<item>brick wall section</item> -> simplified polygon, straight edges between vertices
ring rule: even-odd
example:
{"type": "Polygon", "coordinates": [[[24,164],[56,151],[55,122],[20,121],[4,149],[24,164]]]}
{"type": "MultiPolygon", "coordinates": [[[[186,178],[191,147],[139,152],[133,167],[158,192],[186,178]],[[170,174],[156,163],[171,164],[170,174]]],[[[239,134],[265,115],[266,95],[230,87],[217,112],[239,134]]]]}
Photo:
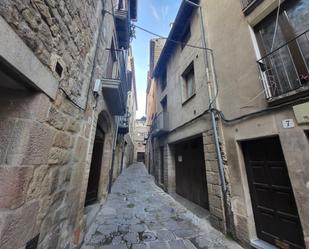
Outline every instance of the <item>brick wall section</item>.
{"type": "Polygon", "coordinates": [[[210,219],[213,226],[221,231],[225,231],[225,223],[224,218],[225,220],[223,201],[219,173],[218,164],[215,145],[213,135],[213,130],[207,130],[203,135],[204,151],[205,155],[206,172],[208,192],[209,199],[209,203],[210,219]]]}

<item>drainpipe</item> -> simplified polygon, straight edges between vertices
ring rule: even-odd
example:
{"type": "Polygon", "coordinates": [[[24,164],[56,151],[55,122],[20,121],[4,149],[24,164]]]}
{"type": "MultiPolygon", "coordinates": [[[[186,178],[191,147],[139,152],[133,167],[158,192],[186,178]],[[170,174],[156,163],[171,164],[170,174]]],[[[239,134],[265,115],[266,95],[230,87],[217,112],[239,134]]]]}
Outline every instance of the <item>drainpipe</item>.
{"type": "MultiPolygon", "coordinates": [[[[188,0],[183,0],[192,6],[199,8],[200,12],[200,18],[202,37],[202,46],[204,49],[204,60],[206,67],[206,73],[208,89],[209,101],[209,107],[211,116],[212,126],[214,134],[214,138],[215,142],[216,152],[218,160],[219,173],[220,177],[222,193],[223,193],[223,197],[224,211],[226,219],[226,227],[228,233],[230,228],[229,216],[227,198],[227,185],[225,179],[224,169],[224,165],[220,147],[219,133],[218,131],[215,113],[213,112],[215,99],[213,99],[211,87],[211,82],[209,72],[209,64],[207,51],[211,52],[211,57],[213,60],[213,50],[207,48],[206,37],[202,7],[199,5],[188,0]]],[[[214,80],[216,80],[215,72],[212,66],[212,73],[214,76],[214,80]]]]}

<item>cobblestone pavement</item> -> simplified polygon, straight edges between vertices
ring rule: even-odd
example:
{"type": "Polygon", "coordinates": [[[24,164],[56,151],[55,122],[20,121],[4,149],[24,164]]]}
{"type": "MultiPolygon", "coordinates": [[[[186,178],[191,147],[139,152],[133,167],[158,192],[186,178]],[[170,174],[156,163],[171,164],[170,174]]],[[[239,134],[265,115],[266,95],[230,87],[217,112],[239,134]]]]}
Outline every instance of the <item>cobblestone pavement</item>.
{"type": "Polygon", "coordinates": [[[155,185],[152,177],[148,175],[143,164],[134,164],[124,171],[115,182],[113,186],[112,192],[99,212],[85,237],[85,241],[81,249],[197,249],[208,249],[212,248],[221,249],[242,249],[239,245],[232,241],[227,239],[224,235],[210,226],[209,222],[198,218],[155,185]]]}

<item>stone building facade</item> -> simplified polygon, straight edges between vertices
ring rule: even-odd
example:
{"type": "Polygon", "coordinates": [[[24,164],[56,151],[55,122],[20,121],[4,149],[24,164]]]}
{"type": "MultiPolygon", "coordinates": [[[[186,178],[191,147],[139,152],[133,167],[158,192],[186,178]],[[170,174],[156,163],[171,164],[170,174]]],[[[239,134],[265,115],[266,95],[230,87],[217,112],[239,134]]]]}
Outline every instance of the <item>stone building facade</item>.
{"type": "Polygon", "coordinates": [[[278,0],[255,1],[251,0],[221,2],[211,1],[193,1],[198,7],[184,1],[181,6],[173,27],[169,36],[170,40],[175,40],[179,43],[166,42],[153,75],[158,87],[157,105],[160,109],[163,96],[167,95],[168,125],[165,130],[154,122],[148,143],[152,146],[154,174],[158,180],[162,179],[164,188],[170,192],[177,191],[177,161],[185,160],[174,151],[177,140],[202,134],[204,147],[206,177],[210,211],[212,223],[221,230],[231,232],[234,238],[247,248],[308,248],[308,189],[308,150],[308,76],[308,1],[280,1],[280,7],[278,12],[278,0]],[[194,60],[196,94],[185,105],[181,101],[184,94],[180,91],[188,62],[194,60]],[[225,179],[228,189],[226,196],[227,202],[225,207],[222,191],[215,142],[214,127],[210,122],[211,111],[215,114],[217,128],[219,132],[220,157],[224,166],[225,179]],[[205,28],[206,47],[212,50],[213,56],[207,51],[208,64],[203,59],[203,45],[202,41],[201,10],[204,15],[203,23],[205,28]],[[185,27],[184,23],[190,23],[191,32],[181,32],[178,26],[185,27]],[[160,91],[161,79],[166,74],[166,90],[160,91]],[[210,109],[208,99],[210,95],[217,98],[210,109]],[[180,126],[178,139],[175,123],[180,126]],[[205,68],[209,68],[209,77],[204,74],[205,68]],[[160,160],[160,145],[164,149],[160,160]],[[197,97],[203,89],[202,98],[197,97]],[[187,55],[188,51],[192,53],[191,58],[187,55]],[[156,126],[161,132],[156,134],[156,126]],[[199,124],[201,129],[193,128],[199,124]],[[163,161],[164,168],[160,166],[163,161]]]}
{"type": "MultiPolygon", "coordinates": [[[[0,3],[0,145],[0,248],[75,248],[81,243],[86,228],[85,201],[91,193],[94,202],[101,202],[105,200],[111,176],[116,176],[120,171],[123,154],[122,146],[126,130],[120,130],[119,120],[127,117],[126,112],[127,89],[133,82],[125,77],[130,36],[130,21],[136,18],[136,1],[102,1],[98,0],[80,1],[5,0],[0,3]],[[116,97],[112,103],[109,95],[115,93],[109,89],[111,82],[117,84],[116,97]],[[96,182],[95,192],[89,191],[94,178],[96,182]]],[[[132,151],[132,146],[125,149],[132,151]]]]}
{"type": "Polygon", "coordinates": [[[133,141],[134,141],[134,161],[143,162],[145,162],[146,157],[145,142],[145,137],[147,136],[148,132],[148,128],[146,125],[146,117],[141,117],[143,118],[137,119],[135,121],[135,125],[133,141]]]}

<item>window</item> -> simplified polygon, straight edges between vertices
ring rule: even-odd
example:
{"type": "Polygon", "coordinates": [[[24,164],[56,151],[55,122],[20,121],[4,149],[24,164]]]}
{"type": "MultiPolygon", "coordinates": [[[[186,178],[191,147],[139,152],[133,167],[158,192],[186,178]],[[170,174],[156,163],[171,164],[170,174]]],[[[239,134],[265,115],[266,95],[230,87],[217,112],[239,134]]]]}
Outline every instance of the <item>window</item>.
{"type": "Polygon", "coordinates": [[[106,78],[115,78],[117,74],[117,67],[116,65],[117,59],[115,47],[113,39],[111,42],[111,47],[109,51],[109,53],[110,51],[107,65],[106,74],[106,78]]]}
{"type": "Polygon", "coordinates": [[[184,81],[184,86],[183,84],[184,92],[184,100],[187,100],[193,96],[194,96],[195,92],[195,80],[194,67],[194,63],[192,62],[189,66],[184,72],[182,76],[182,77],[184,81]]]}
{"type": "Polygon", "coordinates": [[[269,99],[283,95],[291,95],[299,91],[309,89],[309,28],[309,0],[299,0],[295,1],[287,1],[281,5],[276,35],[274,35],[276,29],[277,9],[254,28],[261,55],[261,58],[258,62],[262,73],[262,77],[265,88],[266,94],[269,99]]]}
{"type": "Polygon", "coordinates": [[[167,112],[167,96],[165,96],[160,102],[162,109],[163,112],[167,112]]]}
{"type": "Polygon", "coordinates": [[[309,130],[307,131],[305,131],[308,141],[309,141],[309,130]]]}
{"type": "Polygon", "coordinates": [[[167,83],[167,76],[166,69],[162,75],[161,74],[160,81],[161,91],[164,91],[166,87],[167,83]]]}
{"type": "Polygon", "coordinates": [[[189,40],[191,36],[191,30],[190,25],[188,25],[185,30],[181,40],[182,43],[181,46],[182,49],[185,47],[189,40]]]}

